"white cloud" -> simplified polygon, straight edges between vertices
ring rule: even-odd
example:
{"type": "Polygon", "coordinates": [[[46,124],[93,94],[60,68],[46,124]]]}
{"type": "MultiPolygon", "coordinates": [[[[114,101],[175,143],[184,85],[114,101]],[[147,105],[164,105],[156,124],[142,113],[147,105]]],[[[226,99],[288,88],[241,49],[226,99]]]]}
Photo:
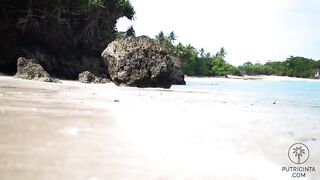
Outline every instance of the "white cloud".
{"type": "MultiPolygon", "coordinates": [[[[306,21],[306,17],[299,15],[295,9],[299,8],[305,11],[300,5],[304,3],[308,5],[307,1],[295,0],[200,0],[196,1],[158,0],[131,0],[136,12],[136,20],[132,22],[122,19],[119,22],[117,26],[119,30],[125,30],[129,25],[133,24],[137,34],[153,36],[162,30],[165,32],[175,31],[178,37],[178,40],[185,44],[191,44],[198,48],[203,48],[213,53],[223,46],[226,48],[229,53],[226,59],[230,62],[237,65],[249,60],[254,62],[259,61],[263,62],[270,59],[284,59],[294,53],[301,53],[306,56],[314,54],[313,52],[307,52],[304,54],[305,45],[309,42],[307,38],[311,38],[309,32],[315,32],[314,28],[310,27],[310,20],[306,21]]],[[[316,3],[314,0],[309,0],[309,2],[316,3]]]]}

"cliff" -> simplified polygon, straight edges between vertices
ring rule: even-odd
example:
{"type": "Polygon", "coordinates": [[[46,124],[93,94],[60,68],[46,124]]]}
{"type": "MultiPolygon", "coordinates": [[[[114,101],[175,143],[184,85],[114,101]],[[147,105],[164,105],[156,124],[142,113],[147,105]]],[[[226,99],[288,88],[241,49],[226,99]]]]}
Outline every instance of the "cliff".
{"type": "Polygon", "coordinates": [[[107,74],[105,64],[100,57],[101,52],[111,41],[115,39],[115,26],[118,18],[125,17],[133,20],[134,10],[129,1],[125,0],[28,0],[24,1],[18,0],[1,0],[0,5],[1,9],[0,14],[0,71],[9,74],[15,74],[17,67],[17,58],[22,57],[37,59],[49,74],[56,77],[64,79],[76,79],[80,72],[87,70],[95,74],[107,74]]]}

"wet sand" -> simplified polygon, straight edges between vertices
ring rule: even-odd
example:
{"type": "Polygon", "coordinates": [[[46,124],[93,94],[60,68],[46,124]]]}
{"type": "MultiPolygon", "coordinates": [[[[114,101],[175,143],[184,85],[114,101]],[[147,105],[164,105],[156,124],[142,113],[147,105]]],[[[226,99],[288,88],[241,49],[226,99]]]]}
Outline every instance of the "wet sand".
{"type": "Polygon", "coordinates": [[[194,90],[179,86],[175,86],[168,90],[158,89],[145,89],[122,87],[117,87],[112,84],[99,85],[95,84],[83,84],[71,81],[64,81],[60,84],[47,83],[17,79],[0,75],[0,180],[24,179],[41,180],[46,179],[117,180],[138,179],[176,180],[189,179],[235,179],[239,180],[268,179],[291,179],[291,173],[281,171],[283,166],[294,166],[287,157],[287,152],[290,145],[298,141],[307,144],[311,152],[310,158],[304,166],[314,166],[318,169],[316,173],[308,173],[306,179],[319,179],[320,143],[320,122],[312,122],[306,123],[302,120],[306,115],[300,114],[294,115],[291,108],[284,112],[271,105],[263,108],[240,103],[234,96],[206,90],[194,90]]]}

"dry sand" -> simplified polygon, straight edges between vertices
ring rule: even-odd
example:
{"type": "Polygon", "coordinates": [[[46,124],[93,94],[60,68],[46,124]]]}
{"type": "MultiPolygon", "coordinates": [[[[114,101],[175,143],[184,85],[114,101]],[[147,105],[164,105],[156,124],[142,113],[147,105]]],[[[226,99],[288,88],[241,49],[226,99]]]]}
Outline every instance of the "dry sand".
{"type": "Polygon", "coordinates": [[[310,157],[305,166],[316,166],[317,173],[308,173],[306,179],[319,179],[320,143],[319,122],[305,123],[302,116],[296,119],[289,108],[285,113],[271,105],[263,108],[241,103],[234,95],[225,94],[208,90],[194,90],[181,86],[175,86],[168,90],[158,89],[144,89],[124,87],[117,87],[112,84],[83,84],[71,81],[64,81],[60,84],[47,83],[17,79],[0,75],[0,180],[24,179],[41,180],[47,179],[58,180],[76,179],[85,180],[135,180],[152,179],[160,180],[223,179],[252,180],[291,179],[291,173],[281,171],[283,166],[294,166],[287,157],[287,152],[290,145],[298,141],[307,144],[311,152],[310,157]],[[313,130],[295,132],[297,126],[313,130]]]}

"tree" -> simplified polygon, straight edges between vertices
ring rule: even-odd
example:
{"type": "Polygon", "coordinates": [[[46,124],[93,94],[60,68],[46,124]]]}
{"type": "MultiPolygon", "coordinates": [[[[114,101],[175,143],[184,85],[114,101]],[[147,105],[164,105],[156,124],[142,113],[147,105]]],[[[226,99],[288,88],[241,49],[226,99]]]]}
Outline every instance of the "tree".
{"type": "Polygon", "coordinates": [[[126,36],[135,36],[135,31],[133,27],[134,26],[130,26],[127,30],[126,32],[126,36]]]}
{"type": "Polygon", "coordinates": [[[178,57],[182,57],[184,55],[185,49],[184,45],[183,44],[179,42],[177,46],[175,48],[175,53],[178,57]]]}
{"type": "Polygon", "coordinates": [[[212,75],[217,76],[225,76],[231,74],[239,74],[237,68],[233,66],[225,61],[225,57],[227,53],[223,47],[216,53],[216,55],[212,57],[211,63],[209,65],[211,72],[212,75]]]}
{"type": "Polygon", "coordinates": [[[159,34],[155,36],[155,39],[161,43],[163,43],[165,40],[165,36],[163,32],[164,31],[160,31],[160,33],[159,34]]]}
{"type": "Polygon", "coordinates": [[[215,76],[225,76],[229,74],[234,74],[236,70],[237,69],[233,66],[229,64],[220,56],[215,56],[213,59],[213,67],[211,69],[212,74],[215,76]]]}
{"type": "Polygon", "coordinates": [[[176,36],[174,32],[173,31],[171,32],[170,33],[168,37],[170,42],[174,42],[176,40],[176,36]]]}
{"type": "MultiPolygon", "coordinates": [[[[170,38],[169,34],[168,36],[165,36],[164,34],[162,30],[158,35],[155,36],[155,39],[160,42],[161,46],[162,44],[162,47],[166,49],[168,53],[173,54],[175,51],[175,47],[170,39],[170,38]]],[[[174,33],[173,35],[175,36],[174,33]]]]}
{"type": "Polygon", "coordinates": [[[309,78],[314,78],[315,75],[317,70],[317,65],[316,61],[302,57],[295,57],[291,56],[284,62],[286,63],[288,76],[296,77],[309,78]]]}
{"type": "Polygon", "coordinates": [[[224,48],[223,46],[216,54],[216,56],[221,56],[219,57],[225,58],[225,57],[227,53],[224,48]]]}

